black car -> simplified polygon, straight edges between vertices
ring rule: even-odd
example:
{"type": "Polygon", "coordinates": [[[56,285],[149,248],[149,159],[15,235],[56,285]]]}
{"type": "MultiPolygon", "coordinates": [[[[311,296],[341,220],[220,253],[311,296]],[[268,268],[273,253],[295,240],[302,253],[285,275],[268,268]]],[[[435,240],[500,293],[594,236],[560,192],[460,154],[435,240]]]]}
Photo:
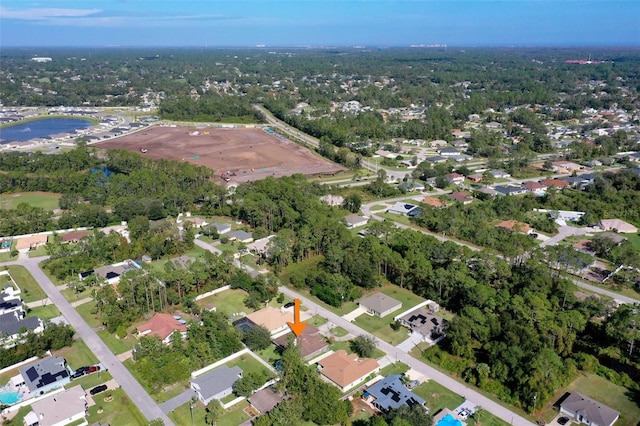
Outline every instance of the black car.
{"type": "Polygon", "coordinates": [[[89,366],[82,366],[84,367],[80,367],[74,372],[78,373],[76,372],[82,372],[83,374],[87,372],[90,368],[89,366]]]}
{"type": "Polygon", "coordinates": [[[570,418],[562,416],[564,417],[560,417],[557,421],[559,425],[566,425],[570,418]]]}
{"type": "Polygon", "coordinates": [[[287,303],[283,306],[285,309],[294,307],[295,303],[293,302],[289,302],[287,303]]]}
{"type": "Polygon", "coordinates": [[[85,373],[81,371],[76,370],[73,374],[70,375],[70,378],[71,380],[76,379],[83,376],[85,373]]]}
{"type": "Polygon", "coordinates": [[[107,390],[107,385],[103,385],[105,384],[94,387],[90,390],[90,394],[93,395],[95,395],[104,391],[107,390]]]}

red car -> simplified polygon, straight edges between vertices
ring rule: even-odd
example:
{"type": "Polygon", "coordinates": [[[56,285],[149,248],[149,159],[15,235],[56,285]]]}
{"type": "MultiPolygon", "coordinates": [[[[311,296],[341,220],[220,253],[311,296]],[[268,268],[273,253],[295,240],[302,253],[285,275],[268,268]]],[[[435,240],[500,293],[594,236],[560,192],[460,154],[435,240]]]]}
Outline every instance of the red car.
{"type": "Polygon", "coordinates": [[[90,366],[86,374],[90,374],[95,372],[100,371],[101,366],[90,366]]]}

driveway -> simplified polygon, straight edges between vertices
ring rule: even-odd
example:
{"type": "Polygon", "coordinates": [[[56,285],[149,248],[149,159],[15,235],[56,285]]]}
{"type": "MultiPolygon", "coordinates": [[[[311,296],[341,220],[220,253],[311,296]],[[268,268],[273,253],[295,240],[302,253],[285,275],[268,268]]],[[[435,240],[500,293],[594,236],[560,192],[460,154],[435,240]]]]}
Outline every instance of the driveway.
{"type": "Polygon", "coordinates": [[[405,353],[409,353],[414,347],[420,343],[424,342],[423,341],[420,337],[415,335],[412,333],[407,339],[396,346],[397,349],[405,353]]]}
{"type": "MultiPolygon", "coordinates": [[[[447,388],[471,401],[475,405],[480,406],[506,422],[514,426],[532,426],[531,422],[481,394],[469,388],[463,383],[459,382],[447,375],[398,350],[390,344],[381,340],[376,337],[377,347],[390,355],[395,354],[397,359],[425,376],[429,377],[447,388]]],[[[371,334],[322,307],[301,295],[285,287],[279,287],[279,291],[292,298],[298,298],[310,309],[315,309],[318,315],[325,317],[335,324],[343,328],[353,335],[371,335],[371,334]]]]}

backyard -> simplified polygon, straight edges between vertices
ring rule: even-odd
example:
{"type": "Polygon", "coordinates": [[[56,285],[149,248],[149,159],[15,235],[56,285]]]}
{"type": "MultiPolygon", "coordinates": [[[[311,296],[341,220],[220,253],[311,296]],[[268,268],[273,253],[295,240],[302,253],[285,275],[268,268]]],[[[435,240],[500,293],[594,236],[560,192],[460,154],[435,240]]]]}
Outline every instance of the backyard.
{"type": "Polygon", "coordinates": [[[89,424],[94,424],[99,421],[102,424],[108,424],[122,426],[142,426],[147,424],[147,420],[133,403],[121,389],[115,389],[97,395],[93,397],[96,404],[88,409],[88,415],[87,419],[89,424]],[[110,394],[114,399],[110,402],[106,402],[105,399],[110,394]]]}
{"type": "Polygon", "coordinates": [[[433,380],[429,380],[422,383],[412,390],[415,394],[423,398],[433,414],[445,408],[452,410],[454,409],[464,402],[464,398],[461,396],[456,394],[433,380]]]}
{"type": "Polygon", "coordinates": [[[216,307],[219,312],[224,312],[227,316],[231,316],[235,313],[243,312],[250,313],[254,311],[244,305],[244,301],[247,297],[248,293],[241,289],[229,289],[203,299],[196,301],[197,305],[203,308],[210,304],[216,307]]]}
{"type": "Polygon", "coordinates": [[[61,196],[60,194],[45,192],[25,192],[19,193],[4,194],[0,195],[0,207],[7,210],[14,209],[21,203],[25,203],[33,207],[43,208],[45,210],[54,210],[59,208],[58,201],[61,196]]]}

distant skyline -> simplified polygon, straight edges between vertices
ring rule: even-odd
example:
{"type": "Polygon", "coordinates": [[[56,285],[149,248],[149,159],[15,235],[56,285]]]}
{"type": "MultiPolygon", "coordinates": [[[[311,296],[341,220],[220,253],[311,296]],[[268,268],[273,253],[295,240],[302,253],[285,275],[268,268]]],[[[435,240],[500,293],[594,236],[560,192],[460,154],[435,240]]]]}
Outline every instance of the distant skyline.
{"type": "Polygon", "coordinates": [[[446,44],[450,46],[640,46],[640,0],[556,0],[552,1],[524,0],[450,0],[446,1],[306,0],[293,1],[271,0],[200,1],[178,0],[43,0],[39,1],[3,0],[0,9],[0,47],[25,46],[46,47],[69,46],[257,46],[406,46],[414,44],[446,44]]]}

